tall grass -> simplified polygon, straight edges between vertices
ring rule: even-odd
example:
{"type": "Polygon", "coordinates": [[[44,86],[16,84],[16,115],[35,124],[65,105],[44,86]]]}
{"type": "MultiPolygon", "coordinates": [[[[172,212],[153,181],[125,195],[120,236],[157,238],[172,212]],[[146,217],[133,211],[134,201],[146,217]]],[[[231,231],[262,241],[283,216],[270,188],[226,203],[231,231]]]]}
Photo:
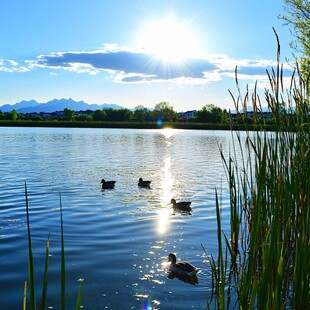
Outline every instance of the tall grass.
{"type": "MultiPolygon", "coordinates": [[[[25,280],[24,287],[23,310],[27,310],[27,288],[29,282],[29,310],[36,310],[37,304],[35,294],[35,280],[34,262],[32,246],[32,242],[30,224],[30,216],[29,207],[27,186],[25,181],[25,189],[26,211],[27,222],[28,242],[28,282],[25,280]]],[[[64,239],[63,220],[62,207],[61,194],[60,197],[60,215],[61,237],[61,276],[60,283],[61,287],[60,300],[60,309],[65,310],[65,305],[66,298],[65,291],[66,284],[65,273],[65,256],[64,239]]],[[[39,304],[39,309],[47,309],[46,303],[47,299],[48,277],[49,258],[50,240],[49,236],[46,243],[45,264],[43,281],[42,290],[42,294],[41,301],[39,304]]],[[[79,282],[79,290],[77,300],[76,308],[77,310],[81,308],[82,292],[82,286],[83,280],[81,279],[77,282],[79,282]]]]}
{"type": "Polygon", "coordinates": [[[290,86],[286,91],[283,81],[283,69],[280,63],[280,44],[276,34],[278,44],[277,67],[267,72],[271,88],[265,91],[265,99],[275,118],[275,132],[267,132],[264,128],[265,122],[260,99],[255,88],[251,96],[247,90],[244,98],[241,94],[236,73],[236,81],[238,92],[237,99],[232,95],[236,109],[247,111],[249,106],[253,106],[255,131],[232,130],[234,143],[228,159],[220,149],[230,191],[230,232],[225,234],[221,225],[220,202],[216,199],[216,205],[218,224],[218,260],[211,258],[211,267],[214,286],[214,297],[207,305],[219,309],[237,308],[242,309],[310,309],[310,156],[309,91],[307,81],[303,80],[297,69],[291,77],[290,86]],[[231,294],[238,297],[231,305],[231,294]],[[227,256],[222,255],[226,250],[227,256]]]}

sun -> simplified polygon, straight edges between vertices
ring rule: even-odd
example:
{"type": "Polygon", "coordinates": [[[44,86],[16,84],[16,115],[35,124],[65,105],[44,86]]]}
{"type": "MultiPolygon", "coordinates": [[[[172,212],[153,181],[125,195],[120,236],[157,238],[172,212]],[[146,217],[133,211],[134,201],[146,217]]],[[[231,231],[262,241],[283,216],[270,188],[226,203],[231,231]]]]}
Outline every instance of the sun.
{"type": "Polygon", "coordinates": [[[151,23],[145,26],[140,39],[143,48],[147,53],[151,53],[156,57],[168,61],[179,61],[185,58],[193,57],[197,50],[197,41],[194,35],[190,30],[188,25],[177,21],[171,18],[167,18],[167,19],[151,23]]]}

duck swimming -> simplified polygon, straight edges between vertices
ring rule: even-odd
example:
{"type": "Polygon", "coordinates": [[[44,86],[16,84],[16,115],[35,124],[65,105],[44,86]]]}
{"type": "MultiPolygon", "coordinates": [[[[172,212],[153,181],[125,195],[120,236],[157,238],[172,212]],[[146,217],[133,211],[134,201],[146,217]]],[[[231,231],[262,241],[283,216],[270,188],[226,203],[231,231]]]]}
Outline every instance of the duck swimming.
{"type": "Polygon", "coordinates": [[[173,206],[173,208],[181,211],[185,211],[189,212],[192,211],[191,206],[190,208],[191,202],[179,202],[177,203],[175,199],[171,199],[171,203],[173,206]]]}
{"type": "Polygon", "coordinates": [[[185,275],[189,276],[193,276],[197,274],[200,270],[200,269],[191,264],[187,262],[177,262],[176,255],[172,253],[170,253],[167,260],[171,262],[169,269],[172,272],[176,275],[181,276],[185,276],[185,275]]]}
{"type": "Polygon", "coordinates": [[[194,285],[195,285],[199,283],[198,278],[196,274],[194,275],[189,275],[185,274],[179,275],[181,274],[176,274],[173,272],[169,270],[169,274],[168,272],[167,276],[170,280],[171,279],[177,278],[182,281],[189,284],[194,285]]]}
{"type": "Polygon", "coordinates": [[[150,188],[151,181],[146,181],[141,178],[139,178],[138,186],[140,187],[149,188],[150,188]]]}
{"type": "Polygon", "coordinates": [[[103,189],[114,189],[116,181],[105,181],[105,179],[103,179],[101,180],[102,188],[103,189]]]}

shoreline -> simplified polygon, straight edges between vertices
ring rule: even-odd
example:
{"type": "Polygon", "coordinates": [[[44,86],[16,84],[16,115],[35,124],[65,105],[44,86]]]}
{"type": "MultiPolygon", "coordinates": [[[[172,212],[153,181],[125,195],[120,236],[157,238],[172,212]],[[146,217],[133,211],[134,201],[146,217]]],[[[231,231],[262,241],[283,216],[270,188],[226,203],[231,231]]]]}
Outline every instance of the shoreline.
{"type": "Polygon", "coordinates": [[[231,125],[227,124],[201,123],[175,122],[165,122],[160,126],[155,122],[113,122],[105,121],[101,122],[73,121],[22,121],[18,120],[14,121],[7,121],[0,121],[0,127],[47,127],[54,128],[52,127],[67,128],[112,128],[145,129],[161,129],[168,128],[179,129],[202,130],[247,130],[253,131],[254,130],[260,130],[265,129],[266,131],[270,131],[274,130],[273,126],[266,126],[243,124],[234,124],[231,128],[231,125]]]}

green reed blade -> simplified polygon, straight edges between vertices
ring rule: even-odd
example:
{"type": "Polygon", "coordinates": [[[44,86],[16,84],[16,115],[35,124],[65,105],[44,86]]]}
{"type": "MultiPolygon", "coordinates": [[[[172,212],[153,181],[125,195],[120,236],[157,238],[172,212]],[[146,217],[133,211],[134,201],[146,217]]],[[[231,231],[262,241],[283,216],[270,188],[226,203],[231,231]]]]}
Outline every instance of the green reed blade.
{"type": "Polygon", "coordinates": [[[25,181],[25,189],[26,209],[27,222],[28,242],[28,266],[29,282],[30,290],[29,288],[30,297],[30,301],[29,299],[30,305],[30,310],[35,310],[36,308],[35,294],[34,275],[34,265],[32,249],[31,234],[30,226],[29,213],[29,207],[28,198],[27,185],[25,181]]]}
{"type": "Polygon", "coordinates": [[[63,220],[62,211],[62,205],[61,194],[59,194],[60,202],[60,211],[61,229],[61,309],[64,310],[65,310],[65,260],[64,241],[63,220]]]}
{"type": "Polygon", "coordinates": [[[274,118],[261,120],[261,124],[255,123],[263,117],[260,99],[255,88],[252,97],[247,86],[245,97],[241,94],[236,71],[237,98],[230,91],[237,113],[237,118],[231,120],[232,142],[232,150],[226,160],[221,146],[219,148],[229,188],[230,200],[230,239],[223,233],[225,244],[219,234],[221,227],[220,209],[217,200],[216,211],[218,230],[217,240],[218,244],[218,261],[210,260],[218,309],[228,307],[229,297],[224,302],[223,289],[223,282],[228,295],[233,288],[238,297],[236,307],[240,309],[282,309],[286,308],[305,309],[309,307],[310,301],[309,279],[310,275],[310,204],[310,134],[309,117],[310,105],[309,90],[297,67],[298,78],[292,76],[288,90],[284,89],[283,65],[279,64],[280,48],[279,39],[274,29],[277,42],[277,66],[267,73],[271,90],[265,89],[265,98],[274,118]],[[248,131],[247,122],[250,118],[245,114],[249,106],[253,107],[254,121],[253,127],[255,132],[248,131]],[[274,132],[268,132],[267,123],[272,124],[274,132]],[[224,276],[230,261],[231,266],[228,275],[224,276]],[[239,107],[245,111],[244,116],[239,111],[239,107]],[[241,139],[245,127],[245,139],[241,139]],[[222,253],[226,249],[227,259],[222,253]]]}
{"type": "Polygon", "coordinates": [[[24,283],[24,288],[23,303],[23,310],[26,310],[27,306],[27,280],[25,280],[24,283]]]}
{"type": "Polygon", "coordinates": [[[80,279],[78,280],[79,284],[79,290],[77,299],[76,310],[77,310],[81,309],[82,295],[82,284],[84,280],[85,279],[80,279]]]}
{"type": "Polygon", "coordinates": [[[256,277],[255,276],[254,281],[251,293],[249,305],[249,309],[254,309],[255,302],[256,300],[258,284],[258,278],[256,277]]]}
{"type": "Polygon", "coordinates": [[[43,282],[42,292],[41,303],[41,307],[43,310],[45,309],[47,293],[48,279],[49,260],[50,239],[50,234],[46,243],[45,266],[45,268],[43,282]]]}

